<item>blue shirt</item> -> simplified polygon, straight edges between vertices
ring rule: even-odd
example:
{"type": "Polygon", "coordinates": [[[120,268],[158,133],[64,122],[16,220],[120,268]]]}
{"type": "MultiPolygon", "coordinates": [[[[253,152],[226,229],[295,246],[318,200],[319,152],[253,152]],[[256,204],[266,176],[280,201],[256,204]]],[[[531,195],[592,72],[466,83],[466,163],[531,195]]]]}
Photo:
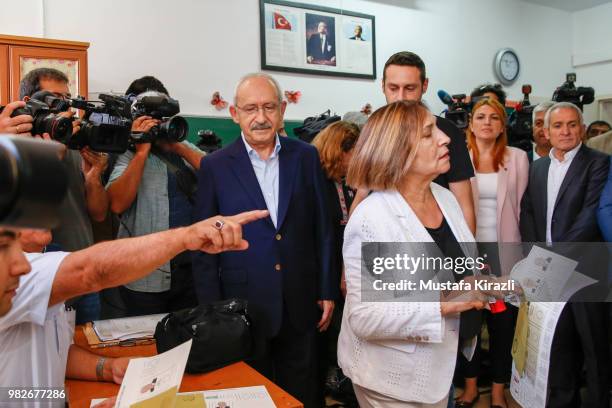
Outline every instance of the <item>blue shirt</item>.
{"type": "Polygon", "coordinates": [[[248,143],[245,138],[242,132],[241,136],[246,149],[257,179],[273,224],[277,228],[278,199],[279,191],[279,153],[281,146],[278,135],[275,138],[276,143],[273,152],[267,160],[261,159],[259,155],[248,143]]]}

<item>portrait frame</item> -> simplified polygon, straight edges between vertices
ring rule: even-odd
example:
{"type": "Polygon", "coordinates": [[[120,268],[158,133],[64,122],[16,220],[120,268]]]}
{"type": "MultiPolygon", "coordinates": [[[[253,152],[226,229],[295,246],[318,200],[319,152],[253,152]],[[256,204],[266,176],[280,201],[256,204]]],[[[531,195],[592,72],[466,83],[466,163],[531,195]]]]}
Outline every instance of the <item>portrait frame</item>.
{"type": "Polygon", "coordinates": [[[281,0],[260,0],[260,29],[261,69],[274,71],[353,78],[376,79],[375,16],[345,10],[281,0]]]}

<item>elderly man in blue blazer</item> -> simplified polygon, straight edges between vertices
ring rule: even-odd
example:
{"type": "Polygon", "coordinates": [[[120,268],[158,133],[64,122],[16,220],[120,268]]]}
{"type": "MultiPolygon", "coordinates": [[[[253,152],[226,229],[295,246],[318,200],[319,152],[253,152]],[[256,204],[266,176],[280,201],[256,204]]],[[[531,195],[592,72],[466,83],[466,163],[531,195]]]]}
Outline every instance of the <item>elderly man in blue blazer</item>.
{"type": "MultiPolygon", "coordinates": [[[[316,331],[328,329],[339,284],[339,277],[331,276],[331,259],[332,239],[325,196],[324,178],[316,149],[302,141],[278,136],[276,130],[281,127],[286,104],[276,81],[268,74],[256,73],[245,76],[237,85],[234,104],[229,108],[235,123],[239,124],[242,132],[235,142],[223,149],[203,158],[198,174],[198,188],[195,219],[203,219],[216,214],[228,216],[250,209],[269,209],[270,216],[245,226],[242,236],[250,241],[247,251],[205,256],[195,255],[193,266],[196,291],[200,304],[235,297],[247,299],[255,336],[255,353],[251,364],[308,406],[316,406],[316,358],[315,351],[316,331]]],[[[223,233],[232,233],[225,230],[221,221],[218,226],[223,233]]]]}

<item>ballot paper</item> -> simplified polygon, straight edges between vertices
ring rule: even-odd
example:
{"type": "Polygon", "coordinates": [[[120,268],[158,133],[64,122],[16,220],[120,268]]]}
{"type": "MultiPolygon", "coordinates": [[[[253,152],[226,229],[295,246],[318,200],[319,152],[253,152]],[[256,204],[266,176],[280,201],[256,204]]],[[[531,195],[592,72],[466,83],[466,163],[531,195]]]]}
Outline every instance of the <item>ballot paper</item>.
{"type": "Polygon", "coordinates": [[[116,319],[102,320],[93,322],[93,327],[96,334],[101,341],[124,340],[151,337],[152,339],[157,324],[167,314],[157,314],[153,315],[140,316],[116,319]]]}
{"type": "Polygon", "coordinates": [[[550,353],[554,334],[557,323],[565,304],[564,302],[535,302],[529,304],[528,319],[527,353],[522,373],[517,369],[516,362],[513,361],[510,391],[514,399],[524,408],[546,408],[546,393],[550,360],[550,353]]]}
{"type": "Polygon", "coordinates": [[[192,339],[181,345],[161,354],[152,357],[131,359],[129,363],[117,397],[116,408],[174,408],[176,397],[185,369],[192,343],[192,339]]]}
{"type": "MultiPolygon", "coordinates": [[[[177,394],[174,408],[275,408],[275,405],[270,396],[265,386],[246,387],[184,393],[177,394]]],[[[94,407],[95,405],[104,401],[104,399],[97,399],[91,401],[90,407],[94,407]]]]}
{"type": "Polygon", "coordinates": [[[176,408],[197,408],[201,407],[210,408],[276,408],[265,386],[253,386],[251,387],[245,387],[226,389],[214,390],[192,393],[184,393],[178,395],[176,408]],[[198,394],[202,396],[204,405],[195,405],[194,401],[198,398],[198,394]]]}
{"type": "Polygon", "coordinates": [[[530,302],[566,302],[579,290],[587,286],[597,283],[597,281],[575,270],[578,262],[541,247],[533,246],[528,256],[514,265],[510,274],[510,278],[517,282],[521,288],[526,300],[530,302]]]}

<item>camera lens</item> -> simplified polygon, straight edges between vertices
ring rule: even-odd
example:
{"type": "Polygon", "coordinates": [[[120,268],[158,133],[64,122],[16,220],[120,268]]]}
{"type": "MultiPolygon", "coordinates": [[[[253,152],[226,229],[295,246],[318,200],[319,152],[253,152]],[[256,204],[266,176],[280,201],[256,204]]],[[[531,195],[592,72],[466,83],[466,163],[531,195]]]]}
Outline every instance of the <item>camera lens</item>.
{"type": "Polygon", "coordinates": [[[179,116],[173,116],[166,121],[160,125],[160,136],[170,142],[180,142],[186,139],[188,132],[188,123],[183,117],[179,116]]]}
{"type": "Polygon", "coordinates": [[[72,123],[71,119],[60,116],[56,114],[50,114],[43,116],[36,116],[34,120],[33,130],[33,134],[39,134],[48,133],[53,140],[56,140],[62,143],[67,143],[72,134],[72,123]]]}

